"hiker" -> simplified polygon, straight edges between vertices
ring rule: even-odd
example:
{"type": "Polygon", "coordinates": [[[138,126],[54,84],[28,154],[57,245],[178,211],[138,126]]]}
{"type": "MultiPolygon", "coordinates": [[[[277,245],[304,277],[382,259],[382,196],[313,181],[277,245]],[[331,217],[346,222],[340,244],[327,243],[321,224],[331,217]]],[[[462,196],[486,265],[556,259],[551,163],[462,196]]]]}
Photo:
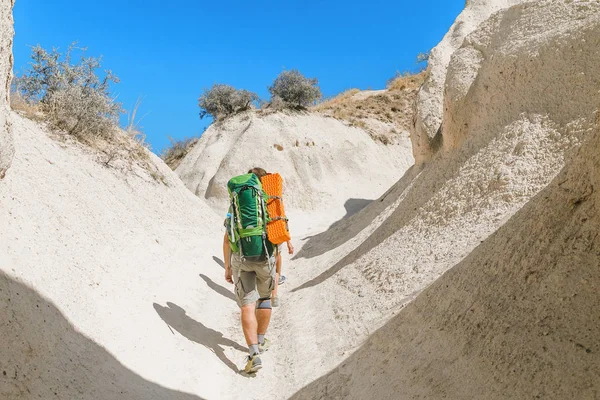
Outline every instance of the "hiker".
{"type": "Polygon", "coordinates": [[[227,228],[223,241],[223,250],[226,282],[233,283],[237,302],[241,309],[241,317],[242,329],[249,348],[249,354],[244,371],[248,373],[255,373],[263,367],[259,354],[267,350],[270,344],[265,335],[268,328],[272,312],[271,293],[275,285],[275,258],[276,246],[269,242],[264,234],[266,209],[264,192],[260,183],[260,175],[267,175],[263,168],[254,168],[248,174],[233,178],[229,181],[228,186],[232,200],[225,224],[227,228]],[[242,224],[242,219],[245,228],[240,228],[242,224]]]}

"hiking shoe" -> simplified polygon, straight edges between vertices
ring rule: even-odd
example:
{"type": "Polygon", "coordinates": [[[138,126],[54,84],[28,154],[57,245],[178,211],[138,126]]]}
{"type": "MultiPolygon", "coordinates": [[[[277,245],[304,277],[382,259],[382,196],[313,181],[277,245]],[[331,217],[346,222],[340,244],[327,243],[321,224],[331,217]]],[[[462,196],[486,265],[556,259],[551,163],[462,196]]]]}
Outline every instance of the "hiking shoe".
{"type": "Polygon", "coordinates": [[[280,303],[279,301],[279,297],[277,296],[272,296],[271,301],[271,302],[272,307],[279,307],[280,303]]]}
{"type": "Polygon", "coordinates": [[[249,356],[247,357],[247,361],[246,365],[244,369],[244,372],[249,373],[255,373],[262,368],[262,363],[260,358],[256,353],[255,355],[249,356]]]}
{"type": "Polygon", "coordinates": [[[270,342],[269,340],[265,338],[263,343],[261,345],[260,343],[258,344],[259,352],[262,353],[266,351],[267,351],[270,346],[270,342]]]}
{"type": "Polygon", "coordinates": [[[278,282],[279,285],[284,284],[286,280],[286,277],[282,275],[281,275],[278,282]]]}

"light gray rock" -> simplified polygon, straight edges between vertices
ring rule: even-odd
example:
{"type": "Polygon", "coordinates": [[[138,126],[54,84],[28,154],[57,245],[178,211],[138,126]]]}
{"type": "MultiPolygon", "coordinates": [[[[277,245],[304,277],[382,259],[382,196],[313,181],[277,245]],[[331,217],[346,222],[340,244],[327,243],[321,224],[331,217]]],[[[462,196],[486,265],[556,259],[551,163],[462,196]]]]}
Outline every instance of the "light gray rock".
{"type": "Polygon", "coordinates": [[[588,131],[595,125],[600,101],[600,94],[598,90],[600,55],[598,48],[600,41],[600,3],[593,1],[568,2],[547,0],[521,4],[494,15],[466,38],[461,47],[453,55],[449,64],[445,86],[443,122],[441,131],[443,151],[457,150],[469,136],[484,142],[490,140],[505,126],[524,117],[530,120],[539,115],[553,124],[557,130],[569,134],[588,131]]]}
{"type": "MultiPolygon", "coordinates": [[[[372,398],[595,399],[600,391],[598,350],[600,321],[592,310],[599,309],[600,262],[599,209],[600,201],[600,133],[598,129],[600,41],[600,3],[596,1],[543,0],[516,5],[491,16],[466,38],[449,60],[444,88],[443,126],[438,140],[444,153],[430,159],[411,183],[414,188],[381,227],[336,267],[337,279],[347,279],[352,267],[377,287],[383,287],[396,298],[417,292],[405,289],[412,270],[422,279],[432,279],[432,283],[338,367],[299,391],[292,399],[333,398],[356,399],[372,398]],[[439,260],[454,254],[442,276],[430,277],[434,270],[441,271],[439,260]],[[470,234],[480,228],[480,241],[470,234]],[[431,213],[424,218],[416,214],[421,210],[431,213]],[[416,219],[422,223],[408,231],[416,219]],[[515,214],[505,209],[517,205],[515,214]]],[[[384,295],[377,302],[378,311],[386,304],[384,295]]]]}
{"type": "Polygon", "coordinates": [[[439,138],[435,136],[441,130],[443,111],[444,88],[448,66],[453,53],[461,46],[466,36],[475,30],[479,24],[486,20],[495,12],[523,2],[523,0],[473,0],[468,2],[463,12],[459,15],[449,31],[438,45],[431,50],[428,66],[427,77],[417,97],[415,121],[411,134],[413,153],[417,165],[429,160],[438,148],[439,138]]]}
{"type": "Polygon", "coordinates": [[[314,210],[332,207],[341,207],[349,198],[374,199],[384,193],[413,163],[408,136],[400,145],[388,146],[374,141],[368,133],[356,127],[349,126],[336,119],[325,117],[316,113],[294,114],[277,113],[266,115],[249,112],[234,116],[219,124],[214,124],[205,131],[195,146],[187,155],[176,170],[185,185],[197,196],[204,199],[219,212],[224,212],[228,205],[227,182],[231,177],[245,173],[252,167],[260,166],[271,172],[279,172],[285,180],[285,205],[291,209],[314,210]]]}
{"type": "Polygon", "coordinates": [[[14,0],[0,0],[0,180],[4,177],[11,164],[14,153],[14,146],[10,127],[9,108],[9,94],[12,75],[13,59],[12,48],[14,32],[12,10],[14,4],[14,0]]]}

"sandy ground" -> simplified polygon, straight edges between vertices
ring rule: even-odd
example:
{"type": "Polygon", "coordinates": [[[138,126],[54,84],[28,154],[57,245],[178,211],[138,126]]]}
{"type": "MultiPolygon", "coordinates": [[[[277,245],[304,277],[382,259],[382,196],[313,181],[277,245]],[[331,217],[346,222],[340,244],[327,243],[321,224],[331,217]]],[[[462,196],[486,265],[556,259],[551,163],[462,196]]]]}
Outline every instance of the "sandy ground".
{"type": "Polygon", "coordinates": [[[36,124],[12,114],[16,154],[11,168],[0,186],[0,215],[3,282],[1,325],[5,330],[0,359],[0,370],[4,371],[0,394],[3,399],[48,397],[69,398],[149,398],[148,393],[171,393],[166,387],[173,387],[208,398],[220,398],[234,363],[223,354],[226,349],[243,347],[222,334],[231,324],[235,305],[221,293],[209,289],[220,281],[221,273],[212,256],[221,241],[204,227],[218,225],[221,219],[185,188],[163,163],[158,164],[167,177],[170,187],[157,183],[141,170],[125,174],[97,163],[93,155],[76,146],[53,140],[36,124]],[[179,361],[179,354],[187,354],[189,363],[179,361]]]}

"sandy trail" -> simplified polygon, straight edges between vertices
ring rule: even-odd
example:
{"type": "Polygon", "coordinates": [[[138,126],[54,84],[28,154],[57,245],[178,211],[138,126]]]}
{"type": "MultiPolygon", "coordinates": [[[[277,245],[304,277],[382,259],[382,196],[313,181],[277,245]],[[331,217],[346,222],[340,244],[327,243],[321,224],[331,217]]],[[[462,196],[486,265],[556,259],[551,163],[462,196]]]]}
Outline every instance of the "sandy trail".
{"type": "MultiPolygon", "coordinates": [[[[286,284],[280,286],[281,306],[273,309],[272,319],[267,336],[272,342],[270,349],[261,356],[264,367],[257,375],[249,377],[242,373],[231,372],[229,388],[231,392],[226,398],[236,399],[240,398],[261,399],[267,392],[272,399],[285,399],[314,379],[315,374],[328,372],[342,357],[347,356],[349,351],[361,343],[365,332],[360,332],[354,340],[350,339],[350,345],[343,346],[343,350],[335,349],[333,358],[327,348],[331,346],[330,341],[337,333],[335,327],[328,323],[332,319],[346,318],[346,316],[336,315],[329,308],[332,297],[338,297],[343,294],[332,291],[323,291],[319,286],[309,290],[293,291],[329,266],[329,260],[295,258],[287,254],[286,247],[283,245],[283,273],[287,278],[286,284]]],[[[301,254],[304,244],[313,237],[324,232],[331,226],[354,214],[367,205],[370,201],[355,202],[351,201],[346,206],[333,210],[316,214],[289,212],[296,254],[301,254]]],[[[237,342],[245,343],[239,321],[239,312],[235,311],[231,313],[230,325],[226,333],[237,342]]],[[[236,361],[239,368],[243,368],[247,350],[232,348],[227,351],[228,358],[236,361]]],[[[216,283],[226,288],[225,294],[230,296],[231,286],[222,279],[216,283]]],[[[219,254],[216,258],[219,272],[223,271],[219,266],[223,255],[219,254]]]]}
{"type": "MultiPolygon", "coordinates": [[[[223,232],[222,217],[214,213],[204,202],[193,195],[164,164],[156,162],[168,180],[168,187],[158,183],[140,169],[124,172],[98,164],[95,154],[78,145],[53,139],[44,128],[13,113],[16,153],[10,170],[0,187],[0,223],[3,239],[0,244],[3,303],[9,304],[15,292],[28,299],[1,316],[3,329],[20,326],[19,330],[3,331],[13,344],[2,348],[2,367],[15,378],[1,393],[6,399],[49,396],[54,389],[60,398],[188,398],[185,393],[207,399],[261,398],[266,390],[277,398],[287,397],[319,375],[333,368],[343,355],[365,337],[366,330],[332,348],[329,339],[342,331],[327,322],[337,317],[329,306],[333,299],[350,302],[354,295],[335,285],[323,291],[321,287],[291,292],[330,266],[330,256],[292,259],[284,254],[284,272],[290,280],[281,287],[282,306],[275,310],[269,335],[274,344],[264,358],[265,367],[254,380],[237,374],[247,352],[239,322],[239,311],[223,275],[221,245],[223,232]],[[40,315],[37,305],[49,310],[40,315]],[[47,343],[58,343],[48,351],[47,343]],[[43,328],[44,336],[34,335],[43,328]]],[[[335,209],[309,214],[290,209],[289,214],[297,252],[301,255],[305,243],[314,241],[328,229],[369,204],[369,199],[343,198],[335,209]]]]}

